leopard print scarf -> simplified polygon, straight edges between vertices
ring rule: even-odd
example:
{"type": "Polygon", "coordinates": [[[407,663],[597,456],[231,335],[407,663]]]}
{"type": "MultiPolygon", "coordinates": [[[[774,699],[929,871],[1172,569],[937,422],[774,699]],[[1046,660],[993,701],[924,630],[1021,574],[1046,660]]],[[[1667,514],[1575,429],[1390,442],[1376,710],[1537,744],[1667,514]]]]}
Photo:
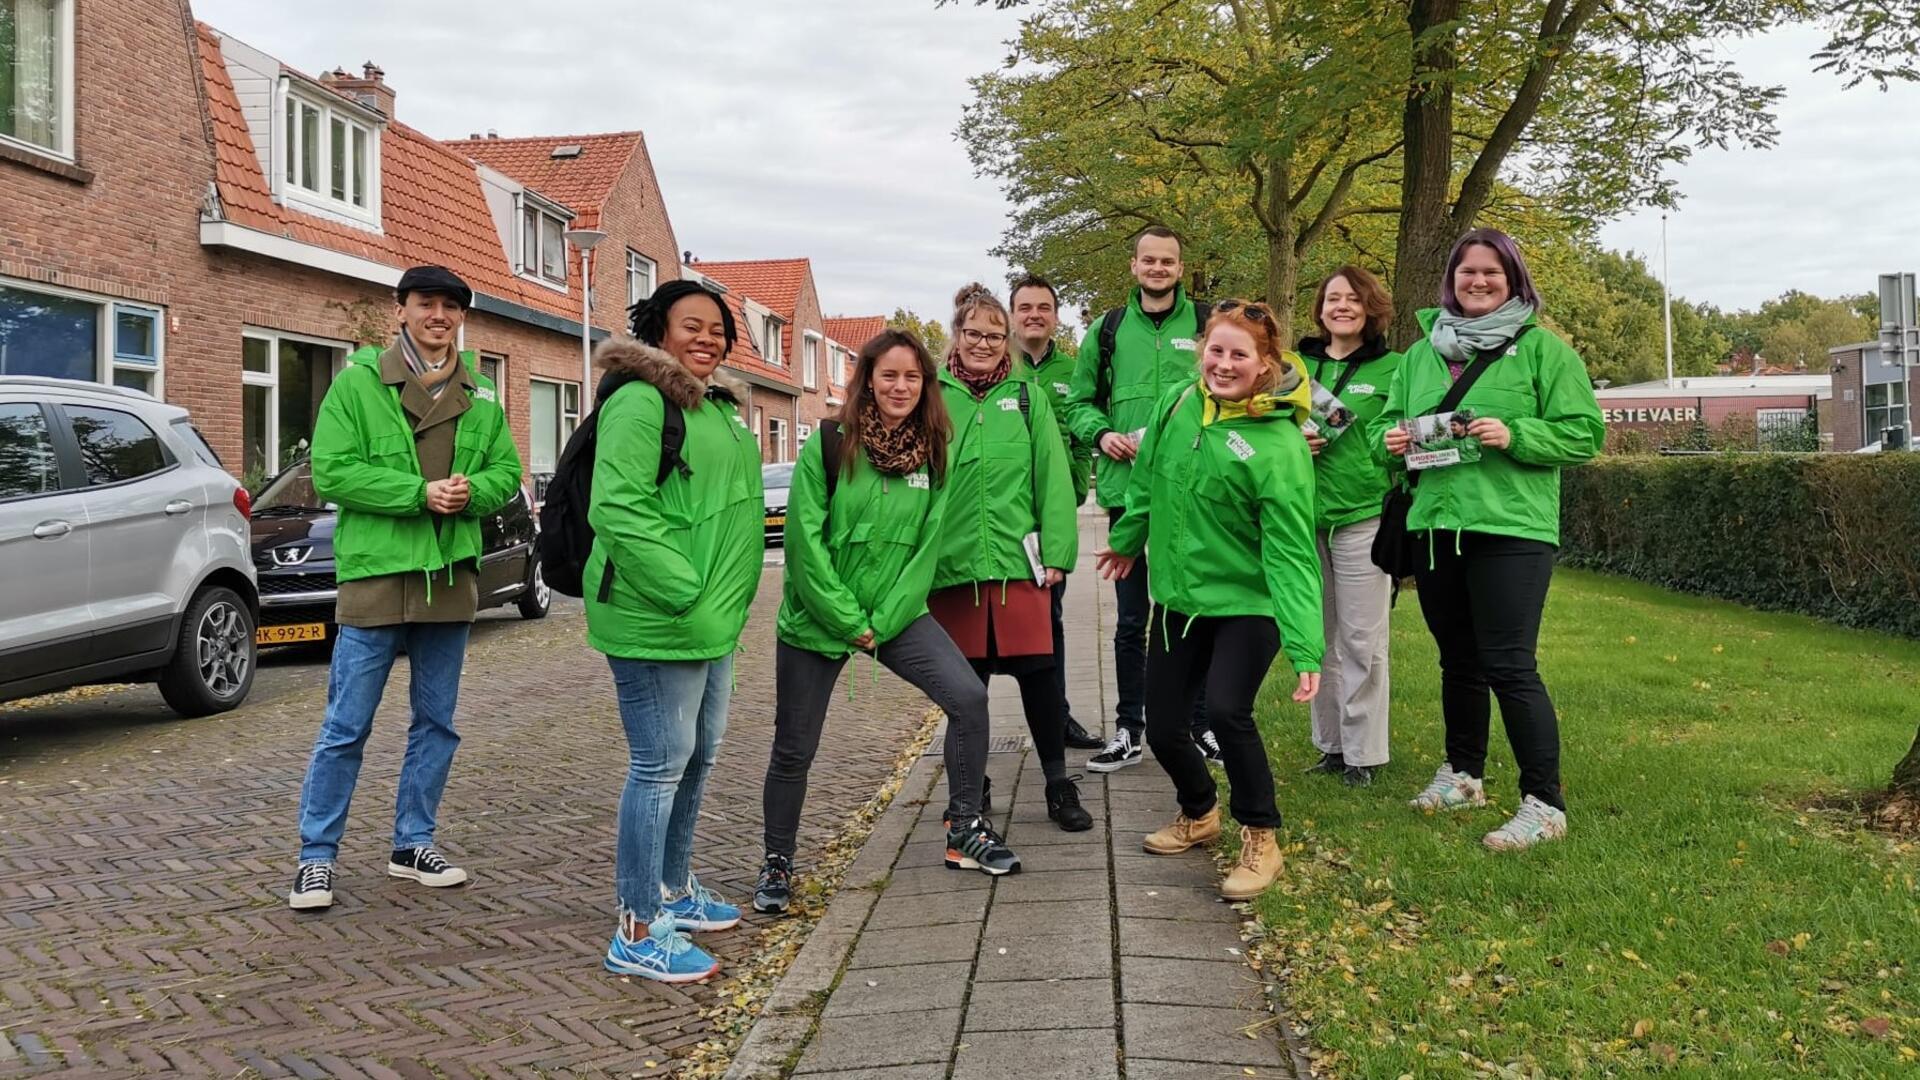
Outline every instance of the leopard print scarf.
{"type": "Polygon", "coordinates": [[[885,426],[876,403],[869,397],[861,406],[861,442],[870,464],[883,474],[899,476],[915,471],[926,463],[928,454],[926,434],[922,425],[910,419],[889,430],[885,426]]]}

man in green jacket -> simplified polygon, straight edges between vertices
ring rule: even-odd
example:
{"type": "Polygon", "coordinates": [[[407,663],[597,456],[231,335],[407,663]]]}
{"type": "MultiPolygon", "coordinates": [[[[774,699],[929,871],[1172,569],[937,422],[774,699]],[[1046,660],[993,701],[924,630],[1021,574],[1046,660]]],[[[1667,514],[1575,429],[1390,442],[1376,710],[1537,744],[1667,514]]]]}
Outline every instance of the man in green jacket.
{"type": "MultiPolygon", "coordinates": [[[[1015,338],[1036,389],[1050,394],[1057,415],[1064,417],[1076,358],[1057,348],[1055,337],[1059,326],[1057,290],[1045,279],[1030,273],[1015,282],[1009,295],[1015,338]]],[[[1052,587],[1052,624],[1055,646],[1055,670],[1065,722],[1065,744],[1072,749],[1101,749],[1104,741],[1088,731],[1073,716],[1066,690],[1063,609],[1066,586],[1065,580],[1052,587]]],[[[1091,446],[1075,438],[1070,427],[1061,423],[1062,446],[1067,450],[1076,506],[1083,505],[1090,487],[1092,460],[1091,446]]]]}
{"type": "Polygon", "coordinates": [[[459,738],[452,725],[469,630],[476,611],[482,520],[509,502],[521,481],[521,464],[494,387],[456,347],[473,293],[457,275],[441,266],[408,269],[395,289],[400,335],[389,349],[359,349],[328,390],[315,425],[310,460],[315,491],[338,509],[334,543],[340,632],[332,658],[325,716],[309,763],[300,806],[301,854],[289,906],[306,911],[332,905],[333,867],[372,721],[397,654],[408,653],[412,720],[399,784],[389,874],[439,888],[466,882],[466,870],[449,865],[433,846],[436,812],[459,738]]]}
{"type": "MultiPolygon", "coordinates": [[[[1095,490],[1112,523],[1123,513],[1132,464],[1157,402],[1172,388],[1190,383],[1196,378],[1196,345],[1203,328],[1199,306],[1184,292],[1180,238],[1172,230],[1156,226],[1143,230],[1135,239],[1131,268],[1136,284],[1125,307],[1095,320],[1081,342],[1067,403],[1067,424],[1075,438],[1099,453],[1095,490]],[[1108,319],[1117,319],[1110,357],[1102,346],[1102,330],[1108,319]]],[[[1114,640],[1117,694],[1115,735],[1105,750],[1088,761],[1088,770],[1107,773],[1140,762],[1144,743],[1146,628],[1151,605],[1146,571],[1115,581],[1117,612],[1114,640]]],[[[1203,701],[1193,717],[1194,736],[1209,760],[1219,760],[1217,743],[1206,729],[1203,701]]]]}

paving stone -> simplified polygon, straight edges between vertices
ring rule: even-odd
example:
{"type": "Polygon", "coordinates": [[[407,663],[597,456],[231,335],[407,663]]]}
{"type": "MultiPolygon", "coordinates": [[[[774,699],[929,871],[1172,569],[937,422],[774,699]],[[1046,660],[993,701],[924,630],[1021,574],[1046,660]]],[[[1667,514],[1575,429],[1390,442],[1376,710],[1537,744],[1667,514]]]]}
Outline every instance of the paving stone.
{"type": "Polygon", "coordinates": [[[971,997],[963,1025],[963,1031],[1039,1031],[1090,1028],[1113,1029],[1116,1019],[1111,978],[1053,979],[1028,982],[999,982],[980,985],[971,997]]]}
{"type": "Polygon", "coordinates": [[[1238,923],[1207,923],[1122,917],[1118,919],[1120,952],[1126,956],[1153,956],[1180,959],[1224,960],[1240,956],[1244,950],[1238,931],[1238,923]]]}
{"type": "Polygon", "coordinates": [[[1055,873],[1070,871],[1098,871],[1104,876],[1108,863],[1108,852],[1103,846],[1080,845],[1057,845],[1023,848],[1017,836],[1008,836],[1009,845],[1020,855],[1022,862],[1022,874],[1055,873]]]}
{"type": "MultiPolygon", "coordinates": [[[[995,903],[1016,903],[1026,901],[1084,900],[1106,900],[1111,893],[1107,873],[1102,868],[1097,870],[1057,871],[1028,874],[1024,872],[1000,878],[995,893],[995,903]]],[[[969,876],[984,878],[981,874],[969,876]]]]}
{"type": "Polygon", "coordinates": [[[1116,885],[1182,886],[1200,889],[1216,889],[1223,875],[1207,852],[1197,850],[1173,856],[1157,856],[1145,853],[1135,844],[1124,850],[1116,843],[1113,865],[1113,875],[1116,885]]]}
{"type": "Polygon", "coordinates": [[[849,969],[874,968],[973,960],[977,948],[979,929],[974,923],[940,927],[916,927],[892,930],[877,930],[863,933],[854,949],[849,965],[849,969]]]}
{"type": "Polygon", "coordinates": [[[896,870],[904,870],[929,867],[945,868],[944,857],[947,849],[944,842],[916,841],[905,845],[895,863],[896,870]]]}
{"type": "Polygon", "coordinates": [[[1241,960],[1229,956],[1220,960],[1196,960],[1122,955],[1121,960],[1121,1000],[1127,1002],[1215,1007],[1261,1009],[1265,1004],[1264,982],[1241,960]]]}
{"type": "Polygon", "coordinates": [[[1191,921],[1240,923],[1241,915],[1222,899],[1217,889],[1184,887],[1160,884],[1147,885],[1130,883],[1116,885],[1114,893],[1118,914],[1123,917],[1157,918],[1191,921]]]}
{"type": "Polygon", "coordinates": [[[1116,1080],[1118,1074],[1115,1032],[1111,1028],[1042,1032],[1003,1032],[964,1039],[956,1053],[953,1080],[1116,1080]]]}
{"type": "Polygon", "coordinates": [[[1107,842],[1106,833],[1098,813],[1093,813],[1094,825],[1091,829],[1079,832],[1067,832],[1055,827],[1049,820],[1026,824],[1016,821],[1015,826],[1020,829],[1015,846],[1016,850],[1045,846],[1087,846],[1105,852],[1107,842]]]}
{"type": "Polygon", "coordinates": [[[798,1075],[815,1073],[872,1069],[885,1066],[947,1062],[951,1053],[960,1018],[959,1008],[890,1015],[882,1022],[868,1016],[848,1016],[823,1019],[794,1072],[798,1075]]]}
{"type": "Polygon", "coordinates": [[[1111,936],[1111,929],[1108,906],[1097,901],[1038,901],[1018,904],[996,903],[987,918],[985,938],[990,945],[998,938],[1056,934],[1064,938],[1083,941],[1111,936]]]}
{"type": "Polygon", "coordinates": [[[874,908],[865,928],[869,931],[915,927],[946,926],[968,922],[984,922],[990,892],[980,888],[913,895],[898,895],[889,890],[874,908]]]}
{"type": "Polygon", "coordinates": [[[1246,1010],[1135,1003],[1125,1003],[1121,1009],[1129,1046],[1139,1046],[1170,1060],[1256,1066],[1282,1067],[1286,1060],[1273,1018],[1269,1013],[1246,1010]]]}
{"type": "Polygon", "coordinates": [[[1031,981],[1044,978],[1077,979],[1111,978],[1113,955],[1110,940],[1080,941],[1068,940],[1055,935],[1004,938],[981,950],[975,974],[975,993],[981,992],[979,984],[988,982],[1031,981]]]}
{"type": "Polygon", "coordinates": [[[812,1080],[945,1080],[947,1073],[947,1064],[942,1063],[855,1070],[809,1074],[812,1080]]]}
{"type": "Polygon", "coordinates": [[[916,1012],[962,1007],[973,963],[970,958],[962,961],[895,967],[847,970],[830,1000],[823,1015],[828,1017],[916,1012]]]}
{"type": "Polygon", "coordinates": [[[1296,1077],[1307,1075],[1304,1071],[1297,1073],[1283,1068],[1143,1059],[1129,1056],[1126,1061],[1128,1080],[1292,1080],[1296,1077]]]}
{"type": "Polygon", "coordinates": [[[987,875],[970,871],[957,871],[941,866],[897,871],[890,876],[886,889],[882,894],[883,899],[899,896],[977,890],[985,893],[991,886],[993,880],[987,875]]]}

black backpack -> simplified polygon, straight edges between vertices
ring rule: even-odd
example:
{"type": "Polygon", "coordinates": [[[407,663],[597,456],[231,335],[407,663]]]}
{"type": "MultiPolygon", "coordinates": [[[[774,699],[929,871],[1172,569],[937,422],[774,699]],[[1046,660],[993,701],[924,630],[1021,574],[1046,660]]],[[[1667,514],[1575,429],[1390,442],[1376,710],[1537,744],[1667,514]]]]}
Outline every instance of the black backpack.
{"type": "MultiPolygon", "coordinates": [[[[1098,335],[1100,365],[1098,370],[1096,400],[1102,409],[1110,407],[1110,384],[1112,359],[1117,343],[1118,332],[1127,310],[1125,306],[1106,311],[1102,319],[1098,335]]],[[[1194,299],[1196,334],[1204,332],[1212,310],[1211,303],[1194,299]]]]}
{"type": "MultiPolygon", "coordinates": [[[[606,375],[596,389],[594,411],[584,418],[567,442],[548,485],[540,513],[539,562],[544,581],[553,590],[573,597],[584,597],[584,571],[594,542],[594,531],[588,519],[592,479],[597,453],[598,413],[613,393],[639,377],[630,373],[616,372],[606,375]]],[[[662,486],[675,471],[690,478],[693,472],[682,457],[687,428],[682,408],[663,393],[662,445],[656,484],[662,486]]],[[[614,569],[611,560],[607,561],[596,599],[603,604],[609,599],[614,569]]]]}

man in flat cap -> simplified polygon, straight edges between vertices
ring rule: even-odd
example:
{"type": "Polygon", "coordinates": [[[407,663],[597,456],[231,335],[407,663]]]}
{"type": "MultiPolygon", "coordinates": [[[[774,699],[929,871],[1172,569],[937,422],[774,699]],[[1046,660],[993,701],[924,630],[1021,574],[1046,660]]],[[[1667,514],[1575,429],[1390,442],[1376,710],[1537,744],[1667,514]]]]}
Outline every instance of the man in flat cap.
{"type": "Polygon", "coordinates": [[[494,387],[457,344],[473,292],[457,275],[441,266],[408,269],[395,289],[400,332],[391,347],[359,349],[329,389],[315,425],[310,457],[315,492],[339,509],[334,541],[340,630],[332,657],[325,714],[305,778],[300,807],[301,853],[289,904],[296,909],[324,909],[332,904],[335,860],[372,722],[397,655],[405,651],[410,672],[411,723],[398,788],[389,875],[436,887],[459,885],[469,876],[434,850],[435,816],[459,739],[452,722],[470,627],[476,613],[482,519],[508,503],[521,482],[521,464],[494,387]]]}

